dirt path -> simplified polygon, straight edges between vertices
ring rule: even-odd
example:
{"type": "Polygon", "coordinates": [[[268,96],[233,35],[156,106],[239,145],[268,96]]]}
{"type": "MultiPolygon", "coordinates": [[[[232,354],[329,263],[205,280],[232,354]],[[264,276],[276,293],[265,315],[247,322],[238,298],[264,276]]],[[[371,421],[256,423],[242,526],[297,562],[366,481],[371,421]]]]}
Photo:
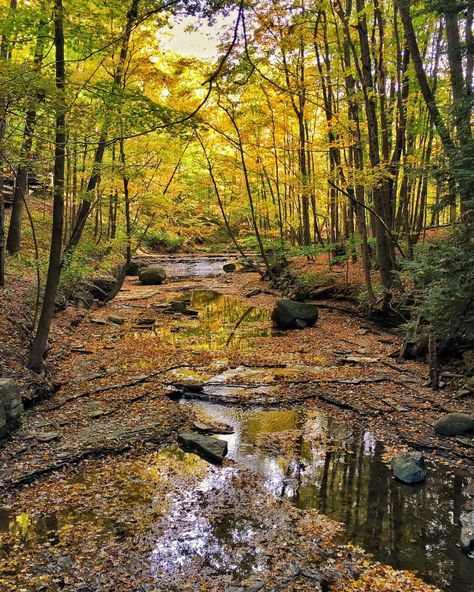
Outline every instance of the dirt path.
{"type": "MultiPolygon", "coordinates": [[[[303,401],[355,425],[367,426],[390,447],[403,448],[405,444],[423,448],[432,456],[466,468],[474,467],[473,439],[442,440],[434,435],[432,425],[442,412],[454,409],[454,402],[443,390],[436,393],[425,387],[427,367],[413,362],[398,363],[388,356],[398,347],[398,340],[353,317],[324,307],[315,328],[275,335],[271,333],[270,312],[278,295],[269,293],[255,274],[233,274],[211,278],[185,278],[146,288],[130,277],[117,299],[101,309],[85,312],[69,308],[56,324],[49,358],[62,385],[54,396],[28,411],[22,429],[0,450],[3,507],[18,517],[5,545],[13,544],[22,528],[24,538],[32,537],[33,545],[23,545],[16,562],[8,552],[5,562],[18,575],[5,577],[9,591],[21,584],[28,590],[174,590],[171,580],[164,588],[137,587],[141,577],[140,557],[150,552],[150,539],[140,535],[141,544],[123,571],[117,565],[136,543],[137,532],[142,533],[170,508],[165,494],[178,486],[172,477],[179,471],[173,458],[154,457],[150,474],[150,454],[165,443],[175,441],[177,432],[190,426],[195,418],[192,408],[178,405],[167,396],[175,383],[209,384],[215,399],[228,397],[242,405],[258,401],[271,404],[303,401]],[[60,549],[37,543],[48,529],[31,525],[53,509],[62,516],[60,549]],[[188,297],[190,290],[199,318],[168,310],[169,301],[188,297]],[[99,551],[107,548],[107,559],[76,551],[81,537],[99,551]],[[123,508],[127,499],[143,499],[131,517],[123,508]],[[84,520],[93,498],[94,513],[103,516],[102,520],[84,520]],[[81,575],[91,570],[98,577],[82,582],[81,575]],[[35,572],[33,588],[24,584],[35,572]],[[163,492],[163,504],[156,503],[157,492],[163,492]],[[103,569],[118,571],[104,578],[103,569]],[[80,522],[81,534],[73,526],[80,522]]],[[[323,550],[334,547],[335,526],[331,521],[309,524],[310,519],[294,511],[283,499],[275,511],[274,502],[267,500],[269,522],[281,523],[279,536],[273,540],[277,584],[267,576],[265,589],[316,589],[316,581],[295,568],[288,584],[288,564],[302,562],[285,551],[285,531],[289,528],[296,540],[316,528],[324,531],[307,571],[318,565],[318,583],[346,581],[362,571],[361,562],[370,565],[366,557],[345,547],[340,549],[337,562],[323,550]],[[282,514],[289,513],[288,524],[282,514]]],[[[231,589],[230,582],[207,573],[199,589],[231,589]]],[[[241,506],[247,508],[257,503],[243,480],[241,506]]],[[[202,474],[202,464],[189,467],[190,483],[202,474]]],[[[242,589],[251,589],[261,580],[250,579],[242,589]]],[[[427,589],[409,579],[411,590],[427,589]]],[[[463,404],[456,402],[455,410],[463,410],[463,404]]]]}

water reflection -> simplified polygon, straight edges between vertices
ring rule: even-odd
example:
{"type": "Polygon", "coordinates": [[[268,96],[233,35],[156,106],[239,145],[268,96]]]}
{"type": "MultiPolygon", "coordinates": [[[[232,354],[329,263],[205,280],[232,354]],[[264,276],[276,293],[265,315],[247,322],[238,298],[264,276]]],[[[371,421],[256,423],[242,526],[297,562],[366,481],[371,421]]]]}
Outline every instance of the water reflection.
{"type": "Polygon", "coordinates": [[[174,496],[172,504],[164,522],[165,528],[158,536],[151,558],[153,576],[160,578],[161,584],[179,581],[180,577],[184,578],[194,571],[208,570],[214,574],[231,575],[233,579],[245,578],[253,571],[263,569],[265,565],[262,549],[254,546],[256,535],[263,528],[256,517],[247,515],[236,506],[225,501],[233,497],[235,492],[232,482],[236,472],[234,468],[226,467],[222,469],[208,466],[207,474],[196,486],[190,489],[183,488],[174,496]],[[208,505],[220,504],[225,508],[214,515],[204,510],[208,505]],[[219,500],[210,501],[209,496],[218,491],[219,500]]]}
{"type": "MultiPolygon", "coordinates": [[[[176,327],[168,328],[157,328],[155,334],[159,335],[169,344],[178,347],[191,347],[198,350],[219,350],[228,346],[234,349],[250,349],[253,344],[253,338],[271,335],[270,317],[271,313],[267,310],[249,306],[237,299],[211,290],[194,290],[182,294],[181,299],[190,301],[189,309],[199,311],[199,318],[193,319],[188,317],[176,319],[176,327]]],[[[142,334],[137,338],[143,338],[142,334]]]]}
{"type": "Polygon", "coordinates": [[[299,508],[315,508],[346,525],[347,539],[373,553],[377,559],[398,568],[417,571],[423,578],[448,592],[474,592],[474,561],[462,553],[457,545],[460,533],[457,523],[463,501],[463,489],[467,482],[467,476],[449,470],[441,466],[429,465],[429,478],[424,485],[408,486],[394,480],[388,467],[381,460],[382,447],[369,432],[358,432],[323,415],[315,414],[305,419],[304,411],[296,409],[239,409],[199,402],[207,413],[220,421],[231,424],[236,432],[230,436],[220,436],[229,442],[229,457],[237,460],[239,464],[257,469],[262,476],[267,488],[275,494],[289,497],[299,508]],[[283,452],[278,446],[274,453],[266,446],[257,446],[265,434],[285,433],[296,429],[301,436],[291,440],[291,448],[283,452]]]}

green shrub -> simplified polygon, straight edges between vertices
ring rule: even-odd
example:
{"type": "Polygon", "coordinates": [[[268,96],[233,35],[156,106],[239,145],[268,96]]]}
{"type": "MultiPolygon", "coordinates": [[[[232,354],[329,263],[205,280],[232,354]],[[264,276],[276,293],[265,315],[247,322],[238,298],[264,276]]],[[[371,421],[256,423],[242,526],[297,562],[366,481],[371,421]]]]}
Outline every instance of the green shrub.
{"type": "Polygon", "coordinates": [[[412,313],[413,318],[420,316],[422,324],[430,324],[440,345],[472,340],[474,336],[474,239],[472,233],[472,224],[461,224],[447,236],[427,240],[417,245],[413,261],[404,261],[402,277],[412,285],[411,299],[412,313]]]}
{"type": "Polygon", "coordinates": [[[164,230],[149,231],[143,241],[146,247],[156,252],[174,253],[180,250],[185,242],[183,237],[164,230]]]}
{"type": "Polygon", "coordinates": [[[62,269],[56,300],[59,303],[64,303],[72,299],[73,294],[77,291],[80,286],[85,280],[86,276],[91,273],[87,265],[84,258],[74,257],[70,263],[62,269]]]}

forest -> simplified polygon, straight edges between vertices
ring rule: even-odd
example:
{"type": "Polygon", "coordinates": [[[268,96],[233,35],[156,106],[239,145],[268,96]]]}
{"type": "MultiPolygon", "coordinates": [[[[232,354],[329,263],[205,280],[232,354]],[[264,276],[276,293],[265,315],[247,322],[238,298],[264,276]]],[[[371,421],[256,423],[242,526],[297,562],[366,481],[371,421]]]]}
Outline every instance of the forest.
{"type": "Polygon", "coordinates": [[[474,85],[474,3],[465,0],[0,0],[0,592],[334,591],[343,592],[413,591],[474,592],[474,85]]]}

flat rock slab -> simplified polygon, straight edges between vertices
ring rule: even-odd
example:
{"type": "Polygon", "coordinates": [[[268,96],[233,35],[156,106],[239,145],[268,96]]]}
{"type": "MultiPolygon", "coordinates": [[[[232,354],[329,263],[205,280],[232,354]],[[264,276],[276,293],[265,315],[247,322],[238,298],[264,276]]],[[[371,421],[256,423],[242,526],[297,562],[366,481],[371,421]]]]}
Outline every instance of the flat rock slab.
{"type": "Polygon", "coordinates": [[[216,439],[206,435],[195,432],[183,432],[178,434],[178,442],[184,450],[194,452],[206,460],[218,464],[222,463],[227,453],[228,449],[227,442],[223,440],[216,439]]]}
{"type": "Polygon", "coordinates": [[[36,440],[40,442],[46,443],[54,441],[59,439],[60,435],[56,432],[44,432],[40,433],[36,433],[35,436],[36,440]]]}
{"type": "Polygon", "coordinates": [[[195,421],[192,426],[195,431],[205,434],[234,434],[234,429],[232,426],[225,424],[214,424],[216,423],[209,424],[199,421],[195,421]]]}

